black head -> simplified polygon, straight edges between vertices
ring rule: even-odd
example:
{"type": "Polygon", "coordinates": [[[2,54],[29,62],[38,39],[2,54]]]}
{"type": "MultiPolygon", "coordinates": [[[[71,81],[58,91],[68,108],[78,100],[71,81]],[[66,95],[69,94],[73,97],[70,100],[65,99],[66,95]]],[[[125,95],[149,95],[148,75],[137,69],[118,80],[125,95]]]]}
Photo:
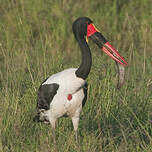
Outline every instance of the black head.
{"type": "Polygon", "coordinates": [[[87,17],[81,17],[77,19],[76,19],[73,23],[72,27],[73,31],[74,34],[76,39],[78,39],[77,36],[82,37],[82,38],[87,35],[87,25],[93,23],[93,21],[87,17]]]}

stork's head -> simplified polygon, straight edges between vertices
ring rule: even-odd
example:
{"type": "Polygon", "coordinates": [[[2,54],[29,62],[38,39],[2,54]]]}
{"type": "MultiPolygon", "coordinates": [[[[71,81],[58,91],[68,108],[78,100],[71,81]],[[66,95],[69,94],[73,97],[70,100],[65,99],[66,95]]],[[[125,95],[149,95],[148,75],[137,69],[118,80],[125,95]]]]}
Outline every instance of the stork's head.
{"type": "Polygon", "coordinates": [[[72,28],[73,28],[73,30],[74,34],[77,40],[79,35],[80,38],[86,38],[86,41],[89,41],[87,40],[88,38],[92,39],[92,41],[96,43],[102,50],[103,51],[113,59],[117,62],[123,65],[124,66],[128,65],[128,64],[124,59],[112,45],[110,45],[110,44],[105,38],[99,30],[97,30],[93,23],[93,21],[87,17],[81,17],[74,21],[72,28]]]}
{"type": "MultiPolygon", "coordinates": [[[[78,40],[79,38],[86,39],[87,43],[89,37],[93,42],[97,44],[99,48],[114,60],[115,60],[118,65],[119,66],[121,66],[121,70],[123,66],[127,66],[128,64],[125,60],[111,44],[110,46],[110,44],[102,34],[94,25],[92,20],[87,17],[81,17],[77,19],[76,19],[73,24],[72,28],[76,39],[78,40]]],[[[119,67],[117,68],[120,69],[119,67]]],[[[119,72],[120,74],[120,71],[119,72]]]]}
{"type": "Polygon", "coordinates": [[[78,18],[78,19],[74,21],[73,26],[72,25],[73,32],[77,40],[78,40],[78,36],[82,38],[86,37],[87,35],[87,28],[88,24],[92,24],[93,23],[92,20],[86,17],[82,17],[78,18]]]}

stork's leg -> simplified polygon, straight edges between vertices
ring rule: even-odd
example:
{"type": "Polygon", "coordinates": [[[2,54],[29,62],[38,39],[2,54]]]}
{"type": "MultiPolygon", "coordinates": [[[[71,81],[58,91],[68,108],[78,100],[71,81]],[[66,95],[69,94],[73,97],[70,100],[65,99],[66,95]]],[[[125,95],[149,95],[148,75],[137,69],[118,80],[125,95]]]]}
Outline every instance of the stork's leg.
{"type": "Polygon", "coordinates": [[[77,133],[79,122],[79,117],[72,117],[72,121],[75,133],[75,137],[78,144],[78,131],[77,133]]]}
{"type": "Polygon", "coordinates": [[[57,150],[56,139],[56,135],[55,131],[56,125],[56,119],[51,119],[49,120],[52,127],[52,132],[53,140],[55,147],[56,151],[59,151],[57,150]]]}

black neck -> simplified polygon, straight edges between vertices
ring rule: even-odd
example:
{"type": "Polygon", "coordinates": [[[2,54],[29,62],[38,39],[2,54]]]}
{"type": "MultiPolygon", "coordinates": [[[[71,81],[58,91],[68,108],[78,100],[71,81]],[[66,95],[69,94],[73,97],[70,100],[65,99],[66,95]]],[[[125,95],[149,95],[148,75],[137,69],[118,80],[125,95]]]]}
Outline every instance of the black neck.
{"type": "Polygon", "coordinates": [[[90,49],[85,39],[84,40],[84,36],[83,38],[79,38],[77,39],[80,47],[81,49],[82,59],[81,64],[78,69],[77,69],[75,73],[76,73],[76,76],[82,78],[82,79],[86,79],[87,78],[91,68],[92,63],[92,59],[90,49]]]}

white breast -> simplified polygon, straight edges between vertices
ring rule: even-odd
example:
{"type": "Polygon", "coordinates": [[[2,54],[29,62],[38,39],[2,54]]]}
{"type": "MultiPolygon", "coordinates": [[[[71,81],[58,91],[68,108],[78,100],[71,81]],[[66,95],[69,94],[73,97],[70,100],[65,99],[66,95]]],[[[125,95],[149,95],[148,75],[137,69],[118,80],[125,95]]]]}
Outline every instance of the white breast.
{"type": "Polygon", "coordinates": [[[53,75],[46,80],[42,85],[47,84],[55,83],[59,84],[59,90],[58,88],[57,93],[54,97],[50,105],[50,109],[48,112],[49,118],[55,118],[55,119],[65,114],[69,114],[71,117],[79,108],[80,112],[82,108],[82,101],[84,97],[83,88],[80,87],[83,87],[86,81],[80,78],[76,77],[75,72],[78,69],[72,68],[70,68],[58,73],[53,75]],[[69,101],[67,98],[68,94],[72,94],[72,99],[69,101]]]}
{"type": "Polygon", "coordinates": [[[60,117],[64,115],[65,114],[67,114],[72,117],[79,108],[81,112],[82,107],[82,103],[84,96],[83,89],[80,89],[79,91],[72,95],[72,99],[70,101],[68,100],[66,95],[64,94],[60,95],[62,94],[56,94],[54,98],[53,99],[53,100],[50,105],[50,110],[48,111],[49,115],[49,117],[59,118],[60,117]]]}
{"type": "Polygon", "coordinates": [[[53,75],[46,80],[42,85],[44,84],[48,84],[55,83],[59,84],[58,94],[59,92],[61,93],[72,94],[76,92],[79,88],[85,84],[85,80],[84,80],[81,78],[76,77],[75,72],[78,69],[74,68],[70,68],[53,75]]]}

